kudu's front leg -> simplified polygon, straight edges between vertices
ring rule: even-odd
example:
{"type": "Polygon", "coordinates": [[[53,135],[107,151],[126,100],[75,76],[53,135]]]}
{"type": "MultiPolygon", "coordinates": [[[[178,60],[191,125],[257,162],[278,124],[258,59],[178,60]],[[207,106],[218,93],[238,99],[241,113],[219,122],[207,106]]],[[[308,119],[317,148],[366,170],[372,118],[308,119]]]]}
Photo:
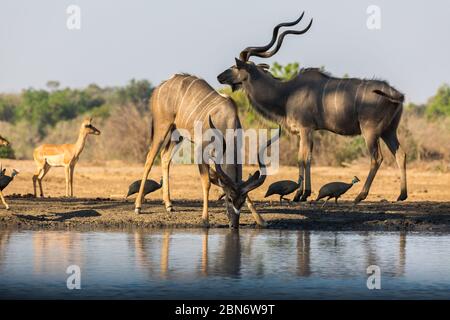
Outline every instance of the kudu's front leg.
{"type": "Polygon", "coordinates": [[[313,144],[312,134],[312,130],[302,130],[300,134],[299,159],[299,180],[301,180],[302,185],[297,192],[293,200],[295,202],[302,202],[307,201],[307,199],[311,194],[311,164],[313,144]]]}
{"type": "Polygon", "coordinates": [[[147,155],[145,164],[144,171],[141,182],[139,191],[135,201],[135,213],[140,214],[144,192],[145,181],[146,181],[153,165],[155,159],[163,143],[168,130],[163,133],[165,134],[157,135],[155,130],[155,137],[153,142],[147,155]]]}
{"type": "Polygon", "coordinates": [[[161,153],[161,162],[163,182],[163,187],[162,185],[163,193],[163,201],[167,212],[173,212],[173,206],[170,197],[169,178],[169,174],[170,166],[172,158],[171,159],[173,148],[174,150],[175,144],[173,143],[168,143],[163,149],[161,153]]]}
{"type": "Polygon", "coordinates": [[[0,196],[1,200],[4,205],[6,210],[9,210],[9,205],[7,204],[2,192],[1,190],[0,192],[0,196]]]}
{"type": "Polygon", "coordinates": [[[246,201],[247,205],[253,216],[258,226],[262,227],[266,227],[267,225],[267,223],[257,211],[251,199],[247,195],[246,201]]]}

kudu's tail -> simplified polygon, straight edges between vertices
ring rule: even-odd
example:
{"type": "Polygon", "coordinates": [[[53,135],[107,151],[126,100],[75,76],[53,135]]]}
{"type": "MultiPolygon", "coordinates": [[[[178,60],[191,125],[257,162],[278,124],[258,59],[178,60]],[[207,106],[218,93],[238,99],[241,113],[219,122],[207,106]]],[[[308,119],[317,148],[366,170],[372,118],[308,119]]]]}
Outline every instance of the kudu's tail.
{"type": "Polygon", "coordinates": [[[394,89],[390,89],[388,93],[384,91],[377,89],[375,90],[373,90],[373,92],[392,102],[396,104],[401,104],[403,103],[405,98],[403,94],[394,89]]]}

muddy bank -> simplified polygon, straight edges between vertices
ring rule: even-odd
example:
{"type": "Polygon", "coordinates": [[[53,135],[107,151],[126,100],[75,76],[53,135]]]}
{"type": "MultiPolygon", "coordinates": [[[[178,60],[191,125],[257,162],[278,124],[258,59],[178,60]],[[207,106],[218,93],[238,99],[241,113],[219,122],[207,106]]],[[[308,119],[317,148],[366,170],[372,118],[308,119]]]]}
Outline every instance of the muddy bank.
{"type": "MultiPolygon", "coordinates": [[[[11,227],[25,229],[112,229],[135,228],[202,228],[201,211],[202,205],[201,201],[193,200],[174,201],[176,211],[170,214],[166,213],[160,201],[151,200],[144,203],[142,215],[133,214],[134,205],[133,201],[95,198],[74,199],[54,198],[37,199],[19,196],[11,196],[6,199],[12,208],[8,211],[0,208],[0,227],[11,227]]],[[[306,203],[280,206],[276,203],[256,201],[256,206],[268,224],[267,229],[333,230],[381,230],[392,231],[397,230],[420,231],[450,231],[450,202],[408,202],[402,203],[380,202],[367,202],[354,206],[349,202],[344,201],[338,205],[332,204],[322,209],[321,203],[306,203]]],[[[228,223],[222,202],[212,201],[210,208],[210,228],[228,228],[228,223]]],[[[258,228],[249,212],[246,208],[241,215],[241,228],[258,228]]]]}

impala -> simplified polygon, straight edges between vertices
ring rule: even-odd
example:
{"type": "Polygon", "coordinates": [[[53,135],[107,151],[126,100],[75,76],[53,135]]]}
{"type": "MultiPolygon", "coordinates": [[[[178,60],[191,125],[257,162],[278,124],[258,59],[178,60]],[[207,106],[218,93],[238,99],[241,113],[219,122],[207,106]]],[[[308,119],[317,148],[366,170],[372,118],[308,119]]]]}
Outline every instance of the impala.
{"type": "Polygon", "coordinates": [[[100,135],[100,131],[92,125],[92,119],[90,118],[84,120],[81,124],[77,141],[73,144],[44,144],[36,148],[33,153],[34,160],[36,164],[37,169],[33,177],[34,196],[36,197],[36,181],[38,181],[40,190],[40,196],[43,197],[42,180],[49,171],[51,167],[64,167],[65,171],[66,189],[66,197],[73,197],[73,179],[74,169],[85,146],[86,140],[89,134],[100,135]]]}

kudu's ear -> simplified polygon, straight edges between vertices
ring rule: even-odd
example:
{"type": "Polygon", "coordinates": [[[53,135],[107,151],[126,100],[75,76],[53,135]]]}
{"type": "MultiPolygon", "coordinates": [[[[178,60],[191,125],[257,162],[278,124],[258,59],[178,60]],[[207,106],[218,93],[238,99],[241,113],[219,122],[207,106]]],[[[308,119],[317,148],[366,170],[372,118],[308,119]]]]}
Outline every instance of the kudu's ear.
{"type": "Polygon", "coordinates": [[[270,65],[263,63],[259,64],[258,63],[257,67],[261,68],[265,71],[269,71],[270,67],[270,65]]]}
{"type": "Polygon", "coordinates": [[[243,193],[247,193],[261,186],[264,183],[266,176],[261,174],[259,170],[249,177],[249,179],[243,184],[242,191],[243,193]]]}
{"type": "Polygon", "coordinates": [[[243,69],[247,70],[248,65],[247,64],[246,62],[241,60],[237,58],[235,58],[236,66],[239,69],[243,69]]]}
{"type": "Polygon", "coordinates": [[[211,183],[212,183],[217,186],[221,187],[224,185],[221,183],[216,171],[210,167],[209,170],[209,176],[211,183]]]}

